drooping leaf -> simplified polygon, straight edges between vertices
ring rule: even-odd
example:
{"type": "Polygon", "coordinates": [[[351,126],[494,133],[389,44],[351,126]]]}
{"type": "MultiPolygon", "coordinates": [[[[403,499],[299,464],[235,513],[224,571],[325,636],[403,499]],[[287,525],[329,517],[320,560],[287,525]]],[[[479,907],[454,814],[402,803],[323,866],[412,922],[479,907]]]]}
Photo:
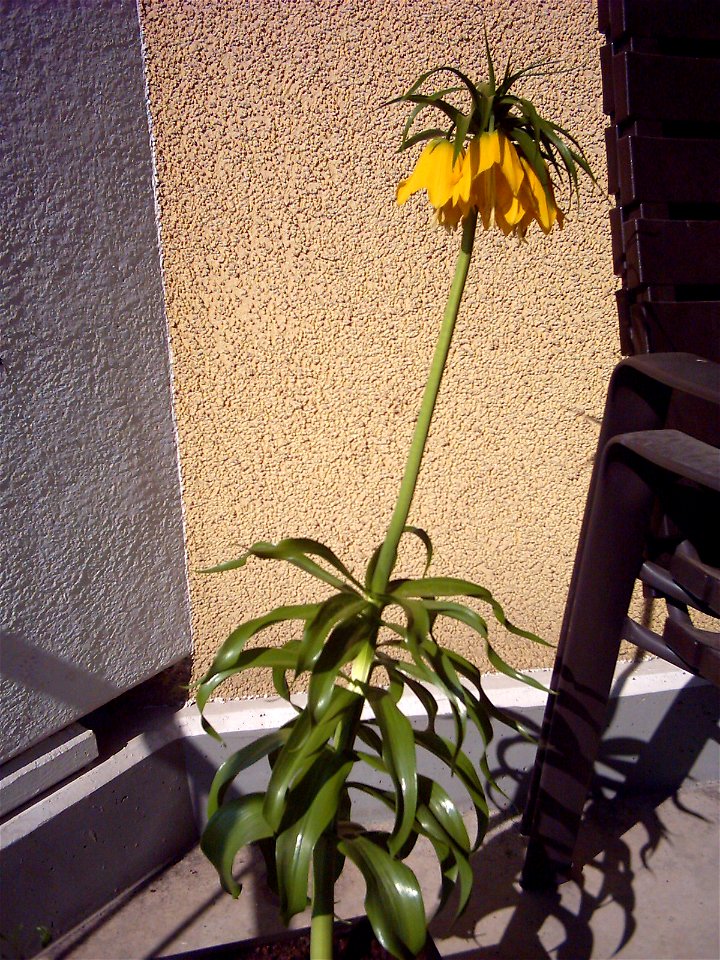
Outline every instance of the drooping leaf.
{"type": "Polygon", "coordinates": [[[472,609],[463,604],[445,600],[427,600],[425,604],[427,608],[435,611],[439,614],[463,623],[478,633],[483,640],[487,638],[488,634],[488,630],[486,621],[472,609]]]}
{"type": "Polygon", "coordinates": [[[474,849],[479,845],[486,831],[489,817],[489,812],[484,788],[472,762],[463,751],[456,753],[454,744],[434,732],[419,730],[415,730],[415,738],[420,745],[449,768],[458,779],[468,794],[473,804],[477,822],[477,835],[474,849]]]}
{"type": "Polygon", "coordinates": [[[479,599],[490,606],[496,619],[508,632],[548,647],[549,644],[533,633],[516,627],[505,615],[503,608],[487,588],[460,578],[448,577],[428,577],[396,581],[391,584],[390,596],[397,600],[416,597],[433,599],[439,597],[456,597],[460,596],[479,599]]]}
{"type": "MultiPolygon", "coordinates": [[[[458,885],[459,898],[456,919],[466,906],[472,891],[474,878],[469,858],[472,849],[462,816],[454,802],[439,784],[427,777],[418,776],[419,800],[413,831],[412,843],[407,844],[402,855],[407,855],[418,836],[423,836],[431,842],[438,858],[442,877],[441,895],[439,909],[443,908],[447,900],[458,885]]],[[[347,787],[362,792],[394,810],[395,794],[389,790],[384,790],[371,784],[358,781],[349,781],[347,787]]],[[[386,772],[381,759],[362,753],[359,758],[381,772],[386,772]]]]}
{"type": "Polygon", "coordinates": [[[244,622],[234,630],[230,634],[221,646],[213,661],[209,672],[217,673],[234,667],[238,657],[243,650],[247,641],[263,630],[278,623],[288,622],[296,620],[305,621],[311,620],[317,613],[322,605],[317,603],[280,606],[261,616],[244,622]]]}
{"type": "Polygon", "coordinates": [[[281,748],[287,740],[290,734],[290,729],[286,727],[273,731],[261,737],[234,753],[222,763],[214,777],[209,794],[207,804],[207,815],[210,819],[222,804],[228,788],[241,772],[265,757],[274,750],[281,748]]]}
{"type": "MultiPolygon", "coordinates": [[[[325,710],[342,667],[356,658],[364,646],[371,641],[373,630],[373,620],[354,613],[350,618],[342,621],[336,625],[326,642],[313,667],[308,692],[307,708],[314,717],[319,717],[325,710]]],[[[375,608],[365,603],[365,609],[372,617],[375,613],[375,608]]]]}
{"type": "MultiPolygon", "coordinates": [[[[422,542],[425,547],[426,553],[426,560],[424,574],[426,574],[432,561],[433,551],[433,547],[431,539],[428,533],[422,528],[410,525],[406,525],[403,529],[402,534],[408,533],[417,537],[422,542]]],[[[366,571],[365,580],[366,589],[370,589],[381,549],[383,545],[381,543],[375,550],[372,555],[366,571]]]]}
{"type": "Polygon", "coordinates": [[[238,558],[202,570],[203,573],[222,572],[237,569],[245,565],[250,556],[260,559],[282,560],[292,564],[340,590],[351,589],[348,584],[337,578],[310,558],[314,556],[324,560],[358,589],[363,588],[349,570],[330,549],[321,543],[311,538],[287,538],[275,544],[263,541],[257,542],[238,558]]]}
{"type": "Polygon", "coordinates": [[[266,792],[264,804],[264,814],[273,829],[278,830],[285,813],[288,791],[300,781],[323,748],[333,736],[341,717],[351,717],[362,705],[362,698],[351,690],[335,686],[327,708],[320,718],[313,718],[308,711],[301,712],[295,720],[288,740],[275,761],[266,792]]]}
{"type": "Polygon", "coordinates": [[[457,750],[461,748],[465,736],[466,714],[463,689],[451,665],[431,634],[431,618],[433,614],[428,611],[428,606],[424,600],[408,599],[401,598],[395,593],[396,602],[402,607],[406,614],[408,623],[407,629],[408,647],[418,670],[425,673],[419,678],[439,687],[448,700],[456,726],[456,738],[457,750]]]}
{"type": "Polygon", "coordinates": [[[229,802],[218,809],[205,827],[201,839],[200,846],[204,853],[213,864],[218,872],[223,888],[235,898],[241,893],[241,887],[232,876],[232,869],[235,857],[240,849],[248,844],[270,837],[272,830],[263,814],[263,794],[255,793],[229,802]]]}
{"type": "Polygon", "coordinates": [[[401,850],[411,833],[417,805],[417,774],[414,732],[409,721],[399,709],[387,692],[378,688],[368,688],[367,697],[378,724],[382,740],[382,759],[394,783],[396,794],[396,814],[394,827],[389,843],[390,854],[394,854],[401,850]]]}
{"type": "Polygon", "coordinates": [[[403,683],[407,685],[420,702],[425,710],[428,720],[428,728],[433,730],[438,711],[438,704],[431,692],[424,684],[418,681],[412,675],[415,665],[394,661],[379,655],[378,659],[388,672],[391,678],[396,675],[402,677],[403,683]]]}
{"type": "Polygon", "coordinates": [[[436,674],[436,681],[447,697],[455,723],[455,742],[457,752],[461,749],[465,739],[467,712],[465,691],[451,662],[444,650],[435,641],[425,644],[424,648],[429,661],[436,674]]]}
{"type": "Polygon", "coordinates": [[[418,806],[417,821],[423,836],[427,837],[434,845],[444,879],[440,906],[441,910],[457,883],[459,896],[456,917],[460,915],[467,905],[473,889],[474,878],[469,858],[471,850],[470,840],[462,817],[454,802],[439,784],[424,777],[420,785],[422,802],[418,806]]]}
{"type": "Polygon", "coordinates": [[[350,621],[368,605],[365,600],[355,594],[339,593],[329,598],[321,604],[313,618],[307,621],[302,640],[302,646],[298,660],[298,673],[311,669],[323,646],[328,635],[335,625],[343,621],[350,621]]]}
{"type": "MultiPolygon", "coordinates": [[[[196,697],[198,708],[202,713],[213,691],[225,680],[239,672],[252,667],[288,670],[295,669],[300,648],[300,641],[289,641],[282,647],[260,647],[242,651],[236,658],[234,666],[223,671],[205,674],[196,692],[196,697]]],[[[209,725],[203,716],[203,725],[206,730],[209,725]]]]}
{"type": "Polygon", "coordinates": [[[373,842],[370,836],[357,836],[353,838],[343,838],[337,846],[361,871],[366,885],[365,908],[374,932],[381,945],[400,960],[413,960],[423,947],[426,939],[426,920],[421,890],[415,876],[408,866],[395,859],[380,845],[373,842]]]}
{"type": "Polygon", "coordinates": [[[321,836],[337,815],[343,786],[353,765],[353,761],[328,748],[321,753],[299,785],[291,791],[286,807],[286,817],[289,823],[277,837],[276,846],[277,875],[283,920],[287,924],[291,917],[305,909],[308,898],[308,881],[313,852],[321,836]]]}
{"type": "Polygon", "coordinates": [[[491,665],[499,672],[511,678],[541,691],[545,693],[549,692],[546,686],[535,678],[530,675],[518,671],[507,663],[494,649],[488,641],[486,644],[486,654],[491,665]]]}

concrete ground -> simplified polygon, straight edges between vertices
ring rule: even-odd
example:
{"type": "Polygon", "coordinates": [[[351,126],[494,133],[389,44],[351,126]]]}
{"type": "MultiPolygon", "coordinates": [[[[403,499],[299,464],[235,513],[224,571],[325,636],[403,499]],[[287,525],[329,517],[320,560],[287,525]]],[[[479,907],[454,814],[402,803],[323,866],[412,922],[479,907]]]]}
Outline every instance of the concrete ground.
{"type": "MultiPolygon", "coordinates": [[[[720,784],[685,785],[677,794],[595,802],[588,809],[578,848],[583,870],[551,896],[523,892],[518,883],[525,846],[514,819],[496,825],[475,859],[476,885],[468,910],[454,926],[442,916],[435,919],[431,928],[442,956],[454,960],[596,960],[719,960],[720,948],[720,784]]],[[[237,863],[244,890],[237,902],[221,892],[213,870],[197,848],[45,951],[43,960],[145,960],[276,931],[282,927],[274,900],[262,888],[263,864],[251,858],[237,863]]],[[[350,917],[363,913],[361,882],[347,869],[338,886],[337,914],[350,917]]],[[[426,849],[414,854],[414,865],[430,904],[438,881],[436,863],[426,849]]],[[[307,926],[308,917],[297,917],[294,925],[307,926]]]]}

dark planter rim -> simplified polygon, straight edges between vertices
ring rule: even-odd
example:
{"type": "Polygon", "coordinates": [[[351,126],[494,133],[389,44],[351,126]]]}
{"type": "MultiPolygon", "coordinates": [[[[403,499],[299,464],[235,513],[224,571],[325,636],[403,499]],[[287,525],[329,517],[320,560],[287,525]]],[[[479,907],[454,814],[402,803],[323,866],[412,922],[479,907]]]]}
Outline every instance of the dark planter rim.
{"type": "MultiPolygon", "coordinates": [[[[295,930],[286,930],[278,933],[259,936],[249,939],[216,945],[165,956],[161,960],[243,960],[244,956],[259,947],[267,945],[283,944],[303,936],[309,936],[310,928],[307,927],[295,930]]],[[[367,917],[362,916],[346,921],[340,920],[335,922],[335,930],[351,931],[359,939],[372,938],[372,931],[367,917]]],[[[429,932],[424,949],[424,960],[443,960],[429,932]]]]}

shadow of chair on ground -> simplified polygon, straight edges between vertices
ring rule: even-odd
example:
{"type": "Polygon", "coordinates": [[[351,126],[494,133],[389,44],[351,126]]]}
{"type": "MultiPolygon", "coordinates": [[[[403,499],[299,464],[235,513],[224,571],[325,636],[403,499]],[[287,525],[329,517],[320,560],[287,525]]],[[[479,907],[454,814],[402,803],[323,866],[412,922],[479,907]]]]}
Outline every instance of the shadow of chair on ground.
{"type": "MultiPolygon", "coordinates": [[[[594,954],[595,939],[591,921],[596,911],[613,903],[622,914],[622,929],[614,950],[625,948],[636,932],[634,880],[639,869],[651,869],[653,855],[669,837],[658,807],[670,799],[690,818],[702,816],[681,804],[677,795],[683,783],[691,782],[691,771],[706,745],[719,743],[720,698],[715,688],[692,677],[676,695],[650,740],[605,736],[576,848],[576,865],[571,879],[554,892],[530,892],[519,886],[527,844],[516,818],[524,804],[529,776],[516,776],[510,805],[491,822],[491,833],[473,860],[475,886],[467,911],[453,924],[453,902],[432,922],[431,931],[437,940],[452,936],[475,940],[474,947],[445,955],[448,960],[547,960],[589,960],[594,954]],[[622,837],[636,825],[643,826],[646,838],[635,855],[622,837]],[[545,946],[549,936],[539,936],[546,923],[551,926],[552,955],[545,946]],[[678,726],[678,709],[683,710],[684,722],[678,726]],[[674,758],[672,767],[668,767],[668,757],[674,758]],[[495,942],[485,942],[490,935],[495,942]]],[[[507,784],[514,772],[502,760],[515,746],[511,738],[500,756],[493,776],[507,784]]],[[[631,678],[632,664],[620,675],[615,693],[631,678]]],[[[620,700],[610,700],[609,728],[620,700]]]]}

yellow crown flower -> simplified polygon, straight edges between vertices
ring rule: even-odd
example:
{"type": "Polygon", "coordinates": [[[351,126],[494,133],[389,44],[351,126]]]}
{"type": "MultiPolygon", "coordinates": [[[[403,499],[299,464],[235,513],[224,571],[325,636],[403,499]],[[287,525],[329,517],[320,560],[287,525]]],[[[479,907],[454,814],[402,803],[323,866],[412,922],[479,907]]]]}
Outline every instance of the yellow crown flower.
{"type": "Polygon", "coordinates": [[[564,215],[557,205],[550,170],[566,172],[571,186],[577,192],[577,167],[594,179],[581,147],[567,131],[540,116],[531,102],[508,92],[518,78],[533,71],[534,66],[511,74],[509,63],[502,81],[497,84],[490,52],[487,47],[489,80],[477,87],[461,71],[448,67],[429,71],[419,77],[407,93],[390,102],[410,102],[414,106],[404,130],[401,151],[427,140],[414,170],[397,188],[397,202],[402,205],[415,193],[425,190],[439,223],[451,230],[477,210],[485,230],[495,226],[507,236],[513,234],[522,240],[533,221],[547,234],[556,226],[562,227],[564,215]],[[411,134],[415,120],[426,106],[439,110],[451,121],[446,131],[436,127],[411,134]],[[449,71],[463,84],[428,94],[419,91],[431,75],[449,71]],[[445,98],[464,89],[470,93],[472,108],[465,114],[445,98]]]}

